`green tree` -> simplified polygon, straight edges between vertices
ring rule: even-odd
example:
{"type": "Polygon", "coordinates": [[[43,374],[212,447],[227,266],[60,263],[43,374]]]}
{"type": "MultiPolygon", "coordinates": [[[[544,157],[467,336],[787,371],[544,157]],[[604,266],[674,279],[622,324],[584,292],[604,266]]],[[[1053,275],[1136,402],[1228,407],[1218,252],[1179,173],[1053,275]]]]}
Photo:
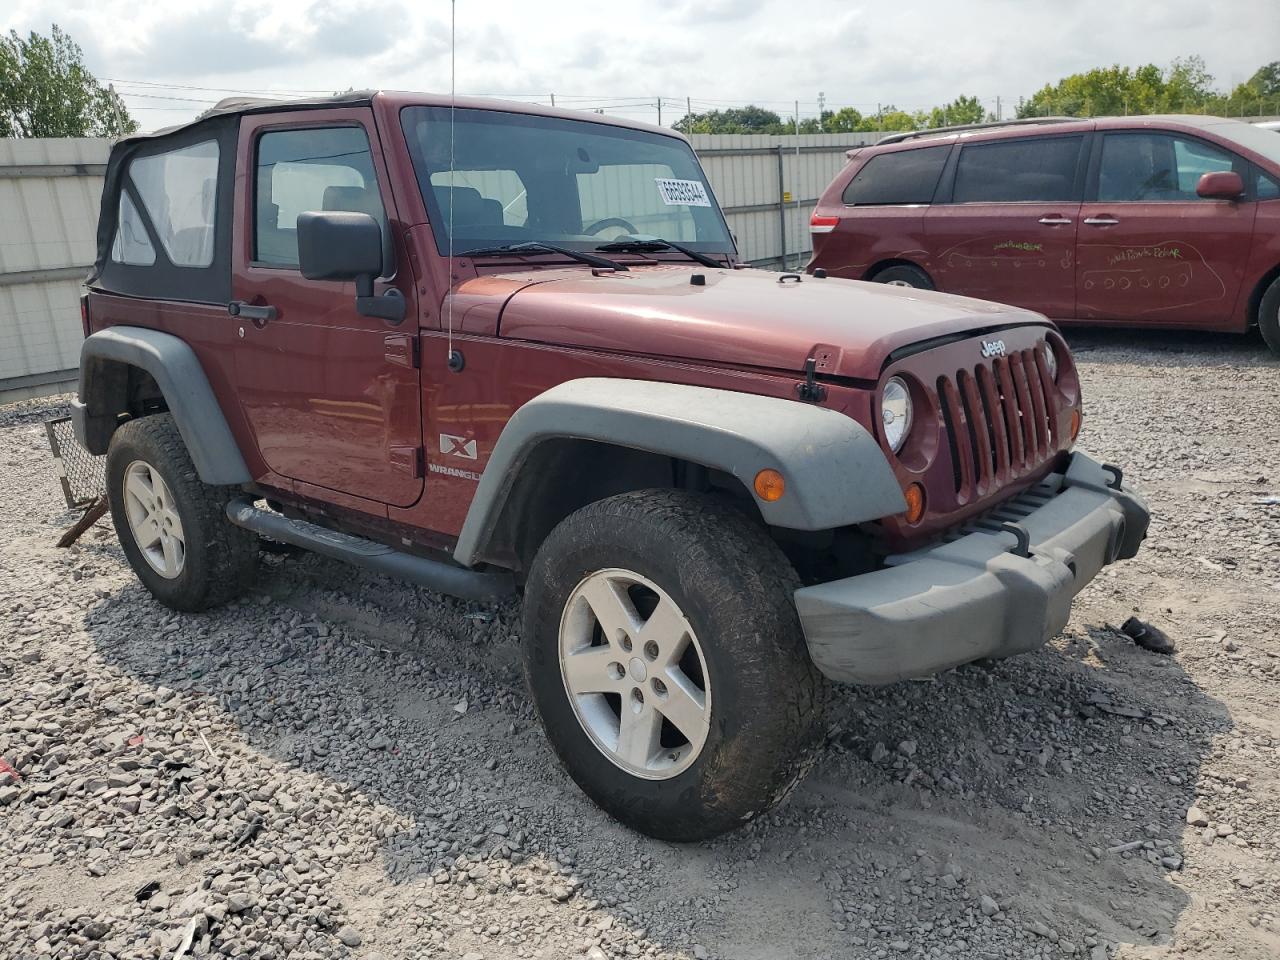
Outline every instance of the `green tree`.
{"type": "Polygon", "coordinates": [[[852,132],[860,130],[864,119],[862,114],[853,107],[844,107],[837,111],[823,111],[823,129],[827,132],[852,132]]]}
{"type": "Polygon", "coordinates": [[[1215,112],[1230,116],[1263,115],[1280,114],[1280,61],[1274,61],[1259,68],[1245,83],[1237,85],[1226,98],[1221,98],[1221,104],[1215,112]]]}
{"type": "Polygon", "coordinates": [[[752,105],[747,107],[688,114],[673,125],[676,130],[686,134],[694,133],[771,134],[792,132],[789,128],[791,124],[784,123],[777,113],[752,105]]]}
{"type": "Polygon", "coordinates": [[[891,105],[883,107],[879,114],[866,116],[863,120],[861,130],[869,132],[876,131],[910,131],[920,127],[924,115],[910,114],[891,105]]]}
{"type": "Polygon", "coordinates": [[[1117,65],[1098,68],[1064,77],[1055,84],[1047,85],[1018,107],[1018,117],[1057,115],[1088,117],[1093,116],[1162,113],[1206,113],[1221,112],[1227,99],[1213,90],[1213,79],[1200,56],[1176,58],[1165,70],[1151,63],[1134,68],[1117,65]]]}
{"type": "Polygon", "coordinates": [[[962,95],[941,107],[935,107],[929,112],[925,126],[930,127],[950,126],[981,123],[988,119],[994,120],[994,115],[989,116],[977,97],[962,95]]]}
{"type": "Polygon", "coordinates": [[[0,137],[49,137],[118,136],[135,132],[139,126],[130,116],[121,99],[111,86],[103,87],[85,67],[81,48],[55,24],[47,38],[33,31],[25,41],[14,30],[0,40],[0,137]]]}
{"type": "Polygon", "coordinates": [[[1269,98],[1274,97],[1280,97],[1280,59],[1265,65],[1259,68],[1246,84],[1252,88],[1261,96],[1269,98]]]}

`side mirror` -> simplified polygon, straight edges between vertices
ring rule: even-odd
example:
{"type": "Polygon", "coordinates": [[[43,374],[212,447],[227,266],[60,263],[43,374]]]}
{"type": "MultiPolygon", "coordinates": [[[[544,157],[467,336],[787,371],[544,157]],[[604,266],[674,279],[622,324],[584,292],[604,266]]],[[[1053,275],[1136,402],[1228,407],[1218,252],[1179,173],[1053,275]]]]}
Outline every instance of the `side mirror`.
{"type": "Polygon", "coordinates": [[[300,271],[305,278],[315,280],[354,281],[356,286],[355,305],[358,313],[396,323],[402,322],[405,315],[405,303],[402,295],[393,288],[379,298],[373,295],[373,280],[383,272],[383,246],[381,229],[377,221],[366,213],[338,211],[300,213],[297,220],[297,235],[300,271]]]}
{"type": "Polygon", "coordinates": [[[1202,174],[1197,185],[1197,195],[1205,199],[1237,200],[1244,192],[1244,186],[1241,177],[1233,171],[1220,171],[1202,174]]]}

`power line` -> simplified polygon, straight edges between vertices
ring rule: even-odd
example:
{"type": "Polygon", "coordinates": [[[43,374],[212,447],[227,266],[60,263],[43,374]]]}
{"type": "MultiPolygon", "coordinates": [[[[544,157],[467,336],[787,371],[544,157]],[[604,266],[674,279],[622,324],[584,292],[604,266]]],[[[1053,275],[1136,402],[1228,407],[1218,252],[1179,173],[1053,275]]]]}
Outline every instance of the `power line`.
{"type": "Polygon", "coordinates": [[[253,89],[204,86],[145,80],[132,80],[117,78],[105,78],[105,82],[110,83],[185,90],[253,94],[277,93],[288,94],[310,95],[314,94],[325,95],[332,94],[333,90],[310,89],[253,89]]]}

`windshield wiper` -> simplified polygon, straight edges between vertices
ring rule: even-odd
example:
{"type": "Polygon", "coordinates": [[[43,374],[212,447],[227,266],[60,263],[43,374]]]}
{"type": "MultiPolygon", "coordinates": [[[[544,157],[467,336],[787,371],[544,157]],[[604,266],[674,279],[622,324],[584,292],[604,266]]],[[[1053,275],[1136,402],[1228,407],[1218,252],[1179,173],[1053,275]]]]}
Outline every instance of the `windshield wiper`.
{"type": "Polygon", "coordinates": [[[475,257],[485,257],[512,254],[544,252],[557,253],[591,266],[622,271],[628,271],[627,266],[606,258],[540,241],[531,241],[519,243],[457,252],[456,256],[475,257]]]}
{"type": "Polygon", "coordinates": [[[635,237],[598,245],[595,250],[607,252],[649,252],[670,249],[682,254],[704,266],[715,268],[724,268],[725,264],[679,243],[655,237],[635,237]]]}

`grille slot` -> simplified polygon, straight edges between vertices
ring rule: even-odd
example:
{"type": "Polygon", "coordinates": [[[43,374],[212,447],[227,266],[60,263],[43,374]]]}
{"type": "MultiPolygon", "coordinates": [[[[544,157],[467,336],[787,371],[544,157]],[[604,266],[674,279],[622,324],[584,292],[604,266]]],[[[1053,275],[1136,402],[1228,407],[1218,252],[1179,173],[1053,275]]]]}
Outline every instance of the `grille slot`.
{"type": "Polygon", "coordinates": [[[982,497],[1041,466],[1059,446],[1056,395],[1040,350],[1033,347],[937,378],[938,397],[952,460],[957,499],[962,503],[982,497]]]}

